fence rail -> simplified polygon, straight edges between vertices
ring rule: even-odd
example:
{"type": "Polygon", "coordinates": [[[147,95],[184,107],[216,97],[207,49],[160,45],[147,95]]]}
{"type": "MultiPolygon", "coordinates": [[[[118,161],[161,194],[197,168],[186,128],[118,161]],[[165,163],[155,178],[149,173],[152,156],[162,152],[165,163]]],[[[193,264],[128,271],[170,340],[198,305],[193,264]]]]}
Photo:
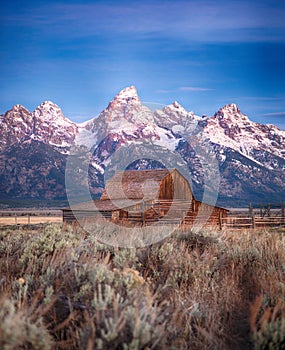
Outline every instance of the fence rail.
{"type": "Polygon", "coordinates": [[[276,227],[280,227],[285,226],[285,218],[284,216],[266,217],[262,216],[240,217],[235,217],[229,216],[227,217],[221,218],[223,228],[247,228],[252,229],[257,228],[276,227]]]}
{"type": "Polygon", "coordinates": [[[30,215],[11,215],[7,216],[1,215],[0,218],[0,225],[27,225],[43,223],[49,223],[47,222],[54,223],[61,223],[62,221],[62,217],[60,216],[42,215],[38,216],[30,215]]]}

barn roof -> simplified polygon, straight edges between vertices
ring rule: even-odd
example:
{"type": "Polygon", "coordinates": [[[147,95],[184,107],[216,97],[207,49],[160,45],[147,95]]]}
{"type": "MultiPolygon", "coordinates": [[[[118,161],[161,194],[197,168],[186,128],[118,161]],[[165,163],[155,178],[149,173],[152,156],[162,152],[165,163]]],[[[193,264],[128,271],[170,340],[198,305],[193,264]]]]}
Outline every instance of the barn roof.
{"type": "Polygon", "coordinates": [[[113,177],[107,181],[106,186],[102,194],[101,201],[110,199],[115,200],[124,198],[125,199],[143,200],[149,199],[153,199],[158,197],[160,183],[164,178],[176,170],[174,169],[157,169],[153,170],[139,170],[117,171],[113,177]]]}
{"type": "Polygon", "coordinates": [[[141,201],[121,200],[103,200],[105,201],[99,200],[93,200],[95,201],[90,201],[77,204],[67,208],[63,208],[63,210],[84,211],[110,211],[127,208],[139,203],[141,203],[141,201]]]}

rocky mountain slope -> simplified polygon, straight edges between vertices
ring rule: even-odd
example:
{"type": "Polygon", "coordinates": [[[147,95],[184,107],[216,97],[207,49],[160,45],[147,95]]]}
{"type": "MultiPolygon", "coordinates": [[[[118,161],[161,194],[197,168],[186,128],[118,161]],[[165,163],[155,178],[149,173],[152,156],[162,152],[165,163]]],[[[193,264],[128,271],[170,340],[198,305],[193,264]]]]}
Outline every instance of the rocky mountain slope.
{"type": "Polygon", "coordinates": [[[284,182],[285,164],[285,132],[272,125],[264,125],[253,122],[234,104],[226,105],[211,117],[200,117],[186,110],[176,102],[152,113],[148,106],[142,104],[134,86],[121,91],[97,117],[80,124],[76,124],[65,117],[58,106],[48,101],[43,103],[31,113],[22,105],[17,105],[0,117],[0,198],[29,198],[62,199],[66,198],[66,176],[72,179],[69,189],[76,196],[84,196],[82,190],[88,180],[88,189],[92,196],[99,195],[104,187],[104,179],[108,178],[118,168],[176,167],[190,179],[195,195],[202,200],[204,191],[211,193],[218,192],[218,204],[226,206],[243,205],[248,203],[281,202],[285,196],[284,182]]]}

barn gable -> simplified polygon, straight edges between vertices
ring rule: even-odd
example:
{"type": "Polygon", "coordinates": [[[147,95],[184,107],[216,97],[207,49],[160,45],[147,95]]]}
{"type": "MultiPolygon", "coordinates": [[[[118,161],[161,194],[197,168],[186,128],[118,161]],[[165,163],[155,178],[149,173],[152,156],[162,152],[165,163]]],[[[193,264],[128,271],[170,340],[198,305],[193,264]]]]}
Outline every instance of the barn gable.
{"type": "Polygon", "coordinates": [[[105,189],[101,197],[101,200],[117,200],[121,199],[144,200],[144,201],[158,199],[179,199],[192,200],[193,195],[188,182],[176,169],[166,170],[168,169],[157,169],[155,170],[145,170],[139,171],[135,170],[127,171],[118,171],[112,178],[107,181],[105,189]]]}

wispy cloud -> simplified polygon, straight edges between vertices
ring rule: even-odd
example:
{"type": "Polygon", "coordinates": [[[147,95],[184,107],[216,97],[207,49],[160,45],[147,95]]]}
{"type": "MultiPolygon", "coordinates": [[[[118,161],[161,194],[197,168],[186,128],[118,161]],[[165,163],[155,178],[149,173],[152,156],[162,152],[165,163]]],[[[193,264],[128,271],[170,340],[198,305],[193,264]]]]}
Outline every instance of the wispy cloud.
{"type": "Polygon", "coordinates": [[[166,93],[183,92],[200,92],[213,91],[213,89],[209,88],[202,87],[188,86],[182,86],[184,87],[179,87],[175,89],[160,89],[155,91],[158,93],[166,93]]]}
{"type": "Polygon", "coordinates": [[[285,96],[253,96],[240,96],[242,97],[237,97],[240,99],[256,101],[285,101],[285,96]]]}
{"type": "Polygon", "coordinates": [[[201,87],[186,86],[184,87],[180,87],[176,90],[181,91],[189,91],[196,92],[209,91],[213,90],[213,89],[201,87]]]}
{"type": "Polygon", "coordinates": [[[260,119],[262,123],[273,124],[280,128],[281,130],[285,130],[285,112],[283,111],[280,112],[264,113],[256,115],[255,117],[260,119]]]}
{"type": "Polygon", "coordinates": [[[260,114],[260,116],[264,116],[277,117],[285,117],[285,112],[276,112],[272,113],[268,113],[260,114]]]}
{"type": "Polygon", "coordinates": [[[260,3],[244,1],[229,1],[223,0],[219,2],[209,0],[175,1],[159,1],[149,1],[130,3],[113,1],[106,3],[101,2],[95,3],[68,3],[52,2],[47,5],[40,5],[32,7],[27,6],[23,11],[0,15],[3,22],[26,26],[37,26],[40,31],[47,31],[57,33],[67,33],[74,38],[86,35],[97,35],[101,33],[112,35],[116,34],[127,34],[139,38],[146,36],[163,36],[175,38],[181,38],[191,41],[217,41],[221,42],[236,41],[260,41],[285,40],[284,34],[285,26],[285,4],[281,2],[275,3],[273,7],[270,1],[264,1],[260,3]]]}

